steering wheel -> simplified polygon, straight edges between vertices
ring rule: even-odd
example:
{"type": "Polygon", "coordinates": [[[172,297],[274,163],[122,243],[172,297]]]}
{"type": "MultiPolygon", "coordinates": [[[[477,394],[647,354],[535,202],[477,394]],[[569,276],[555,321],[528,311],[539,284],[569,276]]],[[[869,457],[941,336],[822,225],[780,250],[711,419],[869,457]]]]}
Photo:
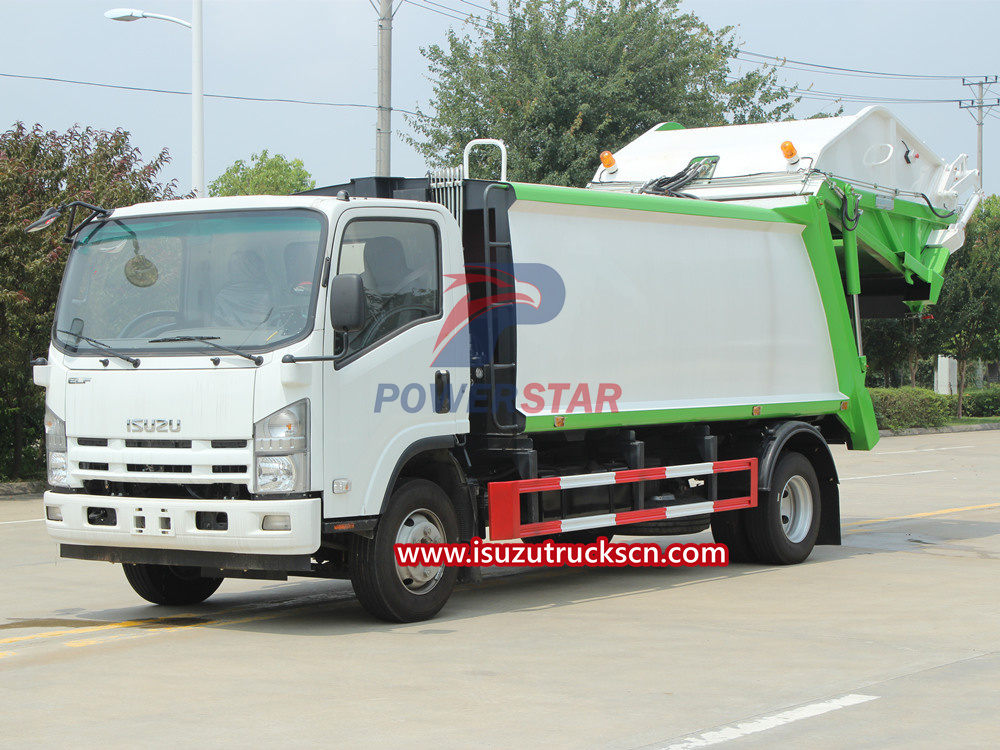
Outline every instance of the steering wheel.
{"type": "Polygon", "coordinates": [[[123,327],[118,335],[119,338],[126,338],[132,333],[132,329],[148,319],[165,316],[170,316],[174,322],[180,317],[180,312],[173,310],[157,310],[141,314],[133,319],[123,327]]]}
{"type": "Polygon", "coordinates": [[[420,317],[428,316],[433,314],[433,310],[421,305],[411,304],[391,309],[382,313],[365,326],[354,340],[358,342],[356,350],[364,349],[371,343],[379,338],[383,332],[382,328],[387,328],[386,323],[394,319],[401,314],[408,311],[416,311],[422,313],[420,317]]]}

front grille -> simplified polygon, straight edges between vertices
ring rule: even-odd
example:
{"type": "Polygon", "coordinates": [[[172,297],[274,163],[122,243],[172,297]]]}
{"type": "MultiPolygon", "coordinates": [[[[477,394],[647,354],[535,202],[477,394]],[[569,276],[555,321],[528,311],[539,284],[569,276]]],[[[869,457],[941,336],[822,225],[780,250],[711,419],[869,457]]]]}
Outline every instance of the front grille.
{"type": "Polygon", "coordinates": [[[166,440],[144,439],[125,439],[125,448],[152,448],[175,449],[190,449],[192,446],[192,440],[166,440]]]}
{"type": "Polygon", "coordinates": [[[80,462],[79,466],[81,470],[92,471],[109,471],[109,463],[93,462],[80,462]]]}
{"type": "Polygon", "coordinates": [[[142,464],[127,464],[126,467],[128,472],[155,473],[192,473],[192,465],[142,464]]]}
{"type": "Polygon", "coordinates": [[[213,474],[245,474],[247,471],[247,465],[213,465],[212,470],[213,474]]]}
{"type": "Polygon", "coordinates": [[[86,494],[98,496],[119,496],[156,499],[177,499],[187,497],[206,500],[221,500],[225,499],[244,500],[250,499],[250,494],[245,484],[227,483],[222,482],[209,484],[193,484],[150,482],[124,482],[90,479],[83,482],[86,494]]]}
{"type": "Polygon", "coordinates": [[[104,438],[93,438],[81,437],[76,439],[77,445],[81,446],[96,447],[108,447],[108,439],[104,438]]]}
{"type": "Polygon", "coordinates": [[[247,445],[247,440],[243,439],[229,439],[225,440],[211,440],[211,447],[215,449],[238,448],[245,448],[247,445]]]}

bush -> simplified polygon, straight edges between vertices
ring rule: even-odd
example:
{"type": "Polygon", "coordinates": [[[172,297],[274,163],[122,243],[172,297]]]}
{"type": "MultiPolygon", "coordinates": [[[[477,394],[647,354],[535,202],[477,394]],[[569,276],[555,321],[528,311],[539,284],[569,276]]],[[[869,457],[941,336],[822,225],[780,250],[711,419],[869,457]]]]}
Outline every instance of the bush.
{"type": "Polygon", "coordinates": [[[963,401],[963,416],[974,417],[983,417],[1000,416],[1000,387],[994,386],[982,389],[966,391],[963,401]]]}
{"type": "Polygon", "coordinates": [[[952,400],[947,396],[939,395],[928,389],[908,387],[898,388],[873,388],[869,389],[875,409],[878,428],[896,431],[908,428],[933,428],[943,426],[953,414],[952,400]]]}

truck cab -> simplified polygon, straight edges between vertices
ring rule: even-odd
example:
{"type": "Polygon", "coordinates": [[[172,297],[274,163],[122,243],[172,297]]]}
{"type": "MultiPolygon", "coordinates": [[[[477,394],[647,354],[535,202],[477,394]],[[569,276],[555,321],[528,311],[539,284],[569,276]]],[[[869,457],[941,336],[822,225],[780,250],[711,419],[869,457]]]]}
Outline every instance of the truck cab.
{"type": "Polygon", "coordinates": [[[47,528],[66,554],[143,565],[159,562],[192,571],[278,570],[308,572],[325,530],[372,527],[401,457],[416,446],[451,445],[468,430],[468,413],[434,407],[435,376],[456,390],[468,385],[469,367],[433,368],[435,346],[447,321],[443,312],[459,306],[465,287],[445,283],[461,273],[463,261],[457,222],[441,205],[427,202],[304,196],[220,198],[139,205],[117,211],[79,232],[69,258],[57,308],[48,363],[35,367],[35,382],[45,386],[49,490],[45,495],[47,528]],[[331,278],[360,280],[365,316],[351,331],[335,330],[330,305],[331,278]]]}

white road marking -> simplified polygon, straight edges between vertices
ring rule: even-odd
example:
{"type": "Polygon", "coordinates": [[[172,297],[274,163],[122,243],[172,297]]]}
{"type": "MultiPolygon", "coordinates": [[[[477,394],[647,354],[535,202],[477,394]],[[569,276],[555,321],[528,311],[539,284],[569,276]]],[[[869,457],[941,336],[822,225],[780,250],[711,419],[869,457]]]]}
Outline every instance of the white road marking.
{"type": "Polygon", "coordinates": [[[30,519],[0,522],[0,525],[13,524],[18,524],[34,522],[40,522],[46,519],[37,518],[39,519],[30,519]]]}
{"type": "Polygon", "coordinates": [[[942,472],[944,470],[938,469],[931,470],[924,470],[908,472],[871,475],[852,477],[841,477],[840,480],[843,481],[858,480],[890,477],[905,476],[918,475],[922,474],[942,472]]]}
{"type": "Polygon", "coordinates": [[[931,452],[953,450],[973,448],[977,446],[969,445],[965,445],[961,446],[956,446],[935,448],[915,449],[896,451],[879,452],[872,454],[877,456],[888,455],[893,455],[922,452],[931,452]]]}
{"type": "Polygon", "coordinates": [[[666,746],[661,746],[661,750],[692,750],[738,739],[742,737],[776,728],[797,721],[877,699],[877,695],[849,694],[833,699],[799,707],[775,714],[711,730],[698,735],[692,735],[666,746]]]}

